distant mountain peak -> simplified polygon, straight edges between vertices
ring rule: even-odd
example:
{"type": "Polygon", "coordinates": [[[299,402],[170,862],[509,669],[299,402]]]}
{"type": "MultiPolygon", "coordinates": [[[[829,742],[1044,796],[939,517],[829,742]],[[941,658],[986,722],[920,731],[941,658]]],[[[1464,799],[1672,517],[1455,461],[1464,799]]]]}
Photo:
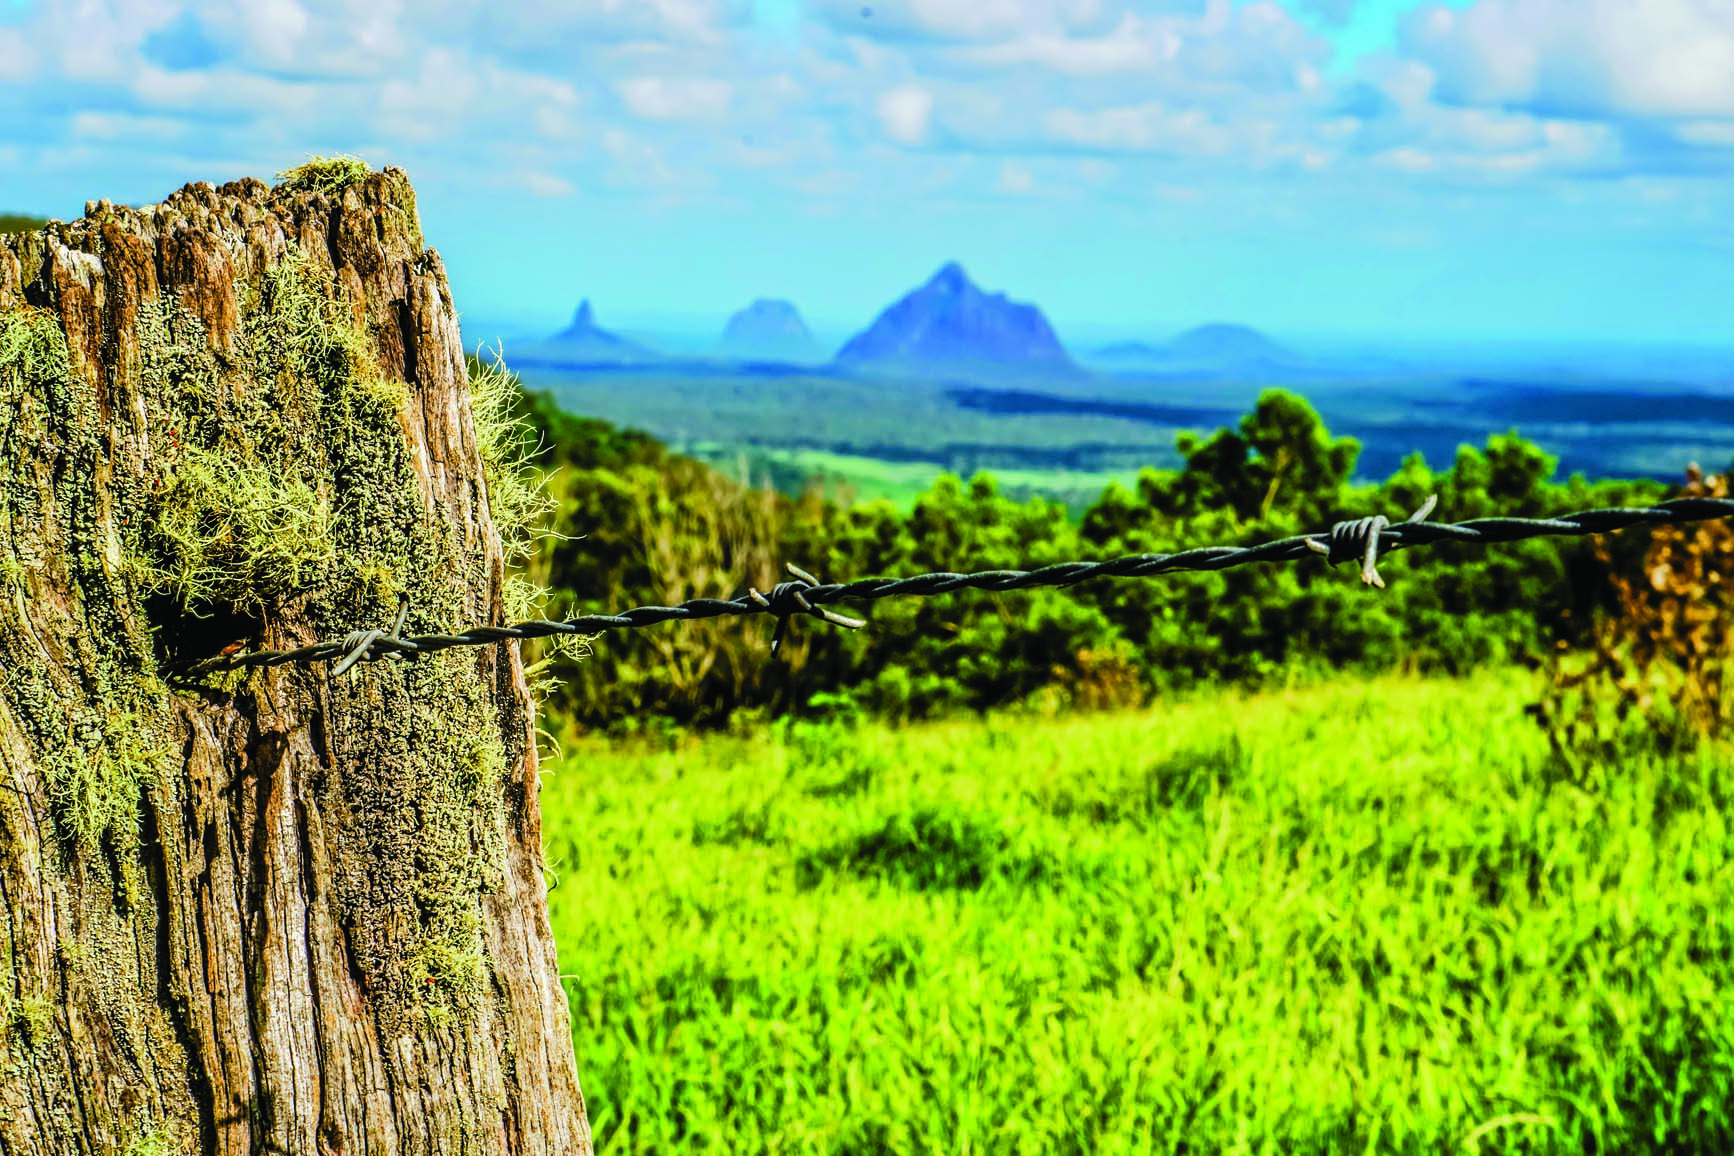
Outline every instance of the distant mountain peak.
{"type": "Polygon", "coordinates": [[[1060,344],[1049,323],[1035,305],[1010,301],[1003,293],[987,294],[974,284],[958,261],[947,261],[928,281],[881,312],[872,325],[845,344],[835,359],[843,366],[910,373],[980,376],[1072,376],[1081,372],[1060,344]]]}
{"type": "Polygon", "coordinates": [[[1116,342],[1097,349],[1091,357],[1094,362],[1120,370],[1150,370],[1168,372],[1204,372],[1220,374],[1262,373],[1278,367],[1291,367],[1301,363],[1303,359],[1258,330],[1244,324],[1213,322],[1188,329],[1159,346],[1137,340],[1116,342]]]}
{"type": "Polygon", "coordinates": [[[822,360],[822,351],[794,305],[786,300],[760,297],[729,318],[720,343],[720,352],[729,357],[798,362],[822,360]]]}
{"type": "Polygon", "coordinates": [[[589,298],[581,300],[568,327],[544,344],[551,349],[558,349],[562,355],[576,362],[617,363],[633,363],[658,360],[658,354],[602,328],[596,323],[595,312],[589,298]]]}
{"type": "Polygon", "coordinates": [[[928,282],[929,287],[943,288],[953,293],[976,288],[966,272],[959,262],[953,260],[945,263],[928,282]]]}
{"type": "Polygon", "coordinates": [[[804,331],[805,327],[798,310],[791,302],[783,299],[759,297],[753,300],[749,305],[735,313],[730,319],[730,325],[741,324],[756,324],[770,322],[791,327],[798,326],[804,331]]]}
{"type": "Polygon", "coordinates": [[[1279,359],[1289,356],[1288,350],[1258,330],[1243,324],[1220,322],[1212,322],[1189,329],[1169,341],[1169,348],[1174,354],[1210,357],[1237,357],[1260,356],[1279,359]]]}

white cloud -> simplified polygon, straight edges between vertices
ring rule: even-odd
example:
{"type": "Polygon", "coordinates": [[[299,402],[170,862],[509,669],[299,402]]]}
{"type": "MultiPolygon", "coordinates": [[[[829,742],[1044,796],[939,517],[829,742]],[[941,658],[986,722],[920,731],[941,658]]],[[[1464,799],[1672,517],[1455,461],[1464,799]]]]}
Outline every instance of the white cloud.
{"type": "Polygon", "coordinates": [[[1703,121],[1691,121],[1680,124],[1675,131],[1676,138],[1690,145],[1718,148],[1734,148],[1734,120],[1707,120],[1703,121]]]}
{"type": "Polygon", "coordinates": [[[1101,184],[1112,180],[1119,175],[1119,168],[1113,163],[1096,158],[1083,158],[1075,165],[1074,170],[1079,178],[1091,184],[1101,184]]]}
{"type": "Polygon", "coordinates": [[[1105,0],[808,0],[811,12],[837,30],[849,35],[880,38],[925,38],[954,41],[986,41],[1023,34],[1099,30],[1111,14],[1126,5],[1105,0]]]}
{"type": "Polygon", "coordinates": [[[1613,172],[1624,159],[1619,132],[1606,125],[1590,122],[1539,119],[1520,114],[1498,117],[1488,114],[1465,116],[1462,110],[1443,109],[1418,135],[1417,142],[1380,151],[1373,158],[1374,165],[1412,174],[1437,173],[1459,177],[1500,179],[1544,173],[1613,172]]]}
{"type": "Polygon", "coordinates": [[[1438,72],[1441,95],[1458,102],[1572,109],[1590,114],[1668,117],[1709,117],[1734,115],[1734,0],[1484,0],[1464,10],[1433,6],[1414,13],[1404,27],[1404,45],[1438,72]]]}
{"type": "Polygon", "coordinates": [[[172,72],[147,64],[135,69],[130,79],[131,92],[149,111],[180,114],[191,122],[204,119],[216,111],[231,117],[246,113],[287,126],[313,115],[322,104],[334,105],[343,93],[229,68],[206,72],[172,72]]]}
{"type": "Polygon", "coordinates": [[[469,0],[437,0],[431,5],[435,10],[444,9],[471,24],[474,32],[502,50],[571,54],[601,43],[638,40],[693,44],[716,44],[731,27],[744,25],[750,18],[750,4],[743,0],[524,0],[484,6],[469,0]]]}
{"type": "Polygon", "coordinates": [[[136,2],[97,0],[73,0],[51,14],[44,8],[27,26],[28,53],[51,65],[62,75],[75,81],[100,82],[121,80],[136,55],[140,44],[151,32],[171,21],[180,6],[170,0],[143,0],[136,2]]]}
{"type": "Polygon", "coordinates": [[[576,114],[583,100],[569,81],[506,68],[492,61],[474,59],[457,50],[437,46],[425,52],[413,74],[386,82],[377,92],[377,124],[387,136],[430,142],[458,141],[483,132],[508,140],[522,138],[526,124],[536,139],[567,142],[579,135],[576,114]]]}
{"type": "Polygon", "coordinates": [[[1014,163],[1008,162],[1001,166],[997,186],[1000,191],[1015,194],[1024,194],[1032,191],[1035,183],[1033,175],[1027,167],[1014,163]]]}
{"type": "Polygon", "coordinates": [[[1061,108],[1048,113],[1042,122],[1050,138],[1063,144],[1111,152],[1140,152],[1157,151],[1220,156],[1230,147],[1226,133],[1199,109],[1174,110],[1154,102],[1140,105],[1088,110],[1061,108]]]}
{"type": "Polygon", "coordinates": [[[1375,88],[1405,110],[1412,110],[1432,100],[1437,83],[1435,70],[1419,61],[1393,58],[1376,58],[1363,66],[1363,71],[1375,88]]]}
{"type": "Polygon", "coordinates": [[[880,121],[885,133],[900,144],[919,145],[926,138],[933,108],[933,96],[927,89],[917,86],[904,86],[885,92],[879,97],[877,108],[880,121]]]}
{"type": "Polygon", "coordinates": [[[681,174],[671,165],[661,148],[640,136],[610,127],[603,131],[600,140],[603,150],[612,162],[606,174],[609,182],[618,187],[639,187],[670,190],[686,185],[694,192],[702,182],[695,175],[681,174]]]}
{"type": "Polygon", "coordinates": [[[636,76],[621,82],[618,91],[624,104],[636,116],[651,120],[704,120],[721,118],[727,114],[733,88],[727,82],[701,77],[636,76]]]}
{"type": "Polygon", "coordinates": [[[576,191],[574,185],[563,178],[543,172],[531,170],[523,170],[516,174],[516,184],[537,196],[556,198],[570,196],[576,191]]]}
{"type": "Polygon", "coordinates": [[[116,141],[170,141],[186,136],[189,130],[183,121],[168,117],[142,116],[125,113],[80,112],[73,115],[70,125],[71,131],[75,137],[93,140],[116,141]]]}
{"type": "Polygon", "coordinates": [[[1089,28],[1034,25],[1013,30],[1004,36],[960,45],[936,45],[928,49],[929,63],[943,69],[966,69],[971,75],[993,74],[995,84],[1023,82],[1034,77],[1028,70],[1118,86],[1120,98],[1183,94],[1234,98],[1322,87],[1321,71],[1331,54],[1329,43],[1309,31],[1284,9],[1264,0],[1232,7],[1226,0],[1207,0],[1201,11],[1194,4],[1170,11],[1120,3],[1102,9],[1115,19],[1089,28]]]}
{"type": "Polygon", "coordinates": [[[379,92],[379,122],[390,134],[420,141],[435,140],[467,120],[480,86],[474,71],[454,50],[436,47],[424,55],[413,77],[389,80],[379,92]]]}
{"type": "Polygon", "coordinates": [[[1438,158],[1431,153],[1417,148],[1405,146],[1382,153],[1374,158],[1373,163],[1407,173],[1430,173],[1439,167],[1438,158]]]}
{"type": "Polygon", "coordinates": [[[35,53],[28,50],[29,46],[23,34],[15,29],[0,27],[0,84],[27,82],[36,72],[35,53]]]}
{"type": "Polygon", "coordinates": [[[1033,65],[1057,72],[1085,76],[1099,76],[1150,69],[1176,58],[1183,40],[1172,27],[1151,27],[1128,12],[1112,30],[1100,36],[1070,37],[1052,33],[1030,33],[984,47],[970,49],[960,53],[961,58],[992,67],[1033,65]]]}
{"type": "Polygon", "coordinates": [[[236,41],[250,60],[277,68],[289,68],[305,62],[309,55],[306,44],[312,22],[309,12],[296,0],[249,0],[240,4],[207,6],[201,16],[205,26],[236,41]]]}

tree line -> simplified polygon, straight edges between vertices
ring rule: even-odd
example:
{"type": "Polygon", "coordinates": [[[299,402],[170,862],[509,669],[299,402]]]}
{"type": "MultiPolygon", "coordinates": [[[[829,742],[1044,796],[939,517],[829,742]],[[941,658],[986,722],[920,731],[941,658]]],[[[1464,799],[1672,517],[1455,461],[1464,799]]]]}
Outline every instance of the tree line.
{"type": "MultiPolygon", "coordinates": [[[[1649,535],[1631,532],[1590,539],[1555,537],[1489,546],[1441,542],[1381,561],[1386,590],[1363,586],[1354,567],[1313,559],[1135,579],[1095,579],[1064,589],[959,593],[834,605],[870,623],[857,632],[797,618],[777,659],[769,656],[770,618],[728,618],[607,632],[581,661],[566,653],[547,655],[559,681],[547,704],[579,728],[618,731],[741,724],[766,716],[853,713],[908,720],[1027,703],[1060,707],[1130,705],[1207,682],[1256,687],[1294,676],[1393,670],[1457,674],[1485,664],[1544,661],[1557,650],[1592,643],[1596,623],[1622,606],[1609,574],[1641,565],[1649,535]]],[[[1210,545],[1247,546],[1379,513],[1397,522],[1437,493],[1436,522],[1495,516],[1545,517],[1596,507],[1650,505],[1671,493],[1655,480],[1555,481],[1557,460],[1513,430],[1460,450],[1448,468],[1436,471],[1417,453],[1378,485],[1351,484],[1359,443],[1332,435],[1307,401],[1281,389],[1265,392],[1236,428],[1180,435],[1181,469],[1144,471],[1133,486],[1109,485],[1079,520],[1048,499],[1010,500],[988,474],[940,477],[905,513],[888,502],[831,500],[815,488],[789,496],[670,451],[650,435],[561,411],[550,394],[517,388],[524,447],[541,472],[553,507],[525,574],[549,592],[544,612],[557,617],[769,590],[792,561],[826,582],[942,571],[1016,569],[1210,545]]]]}

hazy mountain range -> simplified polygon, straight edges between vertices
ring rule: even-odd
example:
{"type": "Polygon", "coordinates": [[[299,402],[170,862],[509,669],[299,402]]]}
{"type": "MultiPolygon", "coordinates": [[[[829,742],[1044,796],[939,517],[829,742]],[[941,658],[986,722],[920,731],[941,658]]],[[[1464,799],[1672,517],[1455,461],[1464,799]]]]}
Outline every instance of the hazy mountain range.
{"type": "Polygon", "coordinates": [[[792,302],[761,297],[730,317],[709,358],[666,354],[599,327],[588,299],[581,303],[569,327],[526,350],[531,361],[597,368],[656,364],[715,369],[718,361],[816,366],[844,375],[960,380],[987,383],[1086,379],[1095,373],[1232,375],[1295,369],[1304,359],[1256,330],[1240,325],[1213,323],[1189,330],[1164,343],[1120,342],[1098,348],[1077,359],[1065,348],[1038,306],[981,290],[958,262],[948,262],[926,281],[881,311],[872,323],[852,337],[829,359],[792,302]]]}

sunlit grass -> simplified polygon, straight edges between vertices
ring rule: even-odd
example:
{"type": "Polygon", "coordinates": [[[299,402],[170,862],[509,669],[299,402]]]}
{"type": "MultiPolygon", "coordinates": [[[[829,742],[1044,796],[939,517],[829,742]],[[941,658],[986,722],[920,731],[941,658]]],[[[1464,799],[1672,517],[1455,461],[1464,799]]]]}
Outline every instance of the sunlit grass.
{"type": "Polygon", "coordinates": [[[544,783],[545,847],[559,880],[551,898],[585,1093],[601,1150],[612,1152],[1705,1152],[1734,1150],[1734,950],[1729,761],[1633,762],[1602,798],[1543,782],[1544,738],[1522,714],[1524,675],[1347,684],[1255,698],[1213,695],[1133,714],[846,730],[799,726],[772,737],[720,738],[670,751],[576,744],[544,783]]]}
{"type": "MultiPolygon", "coordinates": [[[[729,476],[738,476],[744,459],[749,483],[761,484],[769,467],[777,467],[780,478],[815,480],[827,495],[839,498],[846,495],[857,502],[887,500],[906,514],[941,475],[950,471],[942,463],[921,461],[893,462],[865,456],[819,450],[756,448],[748,455],[717,443],[705,443],[687,447],[687,452],[714,465],[729,476]]],[[[1036,495],[1065,504],[1078,516],[1096,500],[1111,481],[1135,486],[1138,471],[1085,471],[1061,469],[1025,469],[997,467],[990,470],[1001,493],[1020,501],[1036,495]]]]}

